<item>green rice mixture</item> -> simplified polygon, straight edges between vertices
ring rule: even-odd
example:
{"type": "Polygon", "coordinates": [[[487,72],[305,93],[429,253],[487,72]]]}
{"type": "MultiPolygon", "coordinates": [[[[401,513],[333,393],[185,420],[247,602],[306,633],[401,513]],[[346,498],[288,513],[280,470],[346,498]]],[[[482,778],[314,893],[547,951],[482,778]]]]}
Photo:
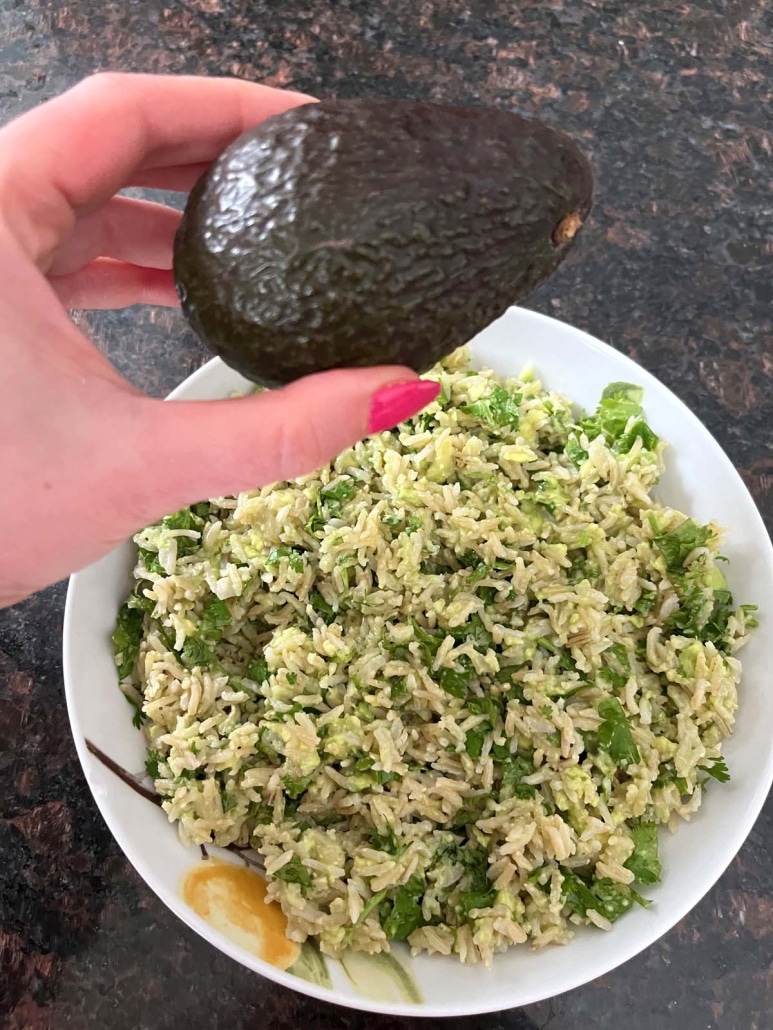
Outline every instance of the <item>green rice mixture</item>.
{"type": "Polygon", "coordinates": [[[443,385],[439,401],[398,429],[369,438],[311,476],[184,509],[139,533],[135,588],[120,613],[113,640],[122,684],[149,742],[147,771],[185,843],[251,846],[263,857],[271,898],[281,905],[293,940],[315,937],[327,954],[349,947],[374,953],[406,940],[412,949],[486,962],[512,944],[566,942],[578,923],[607,928],[661,878],[659,827],[674,828],[698,809],[707,780],[729,778],[720,749],[734,722],[741,667],[735,655],[754,622],[750,607],[735,607],[722,571],[718,526],[699,524],[653,499],[664,447],[644,420],[641,389],[620,382],[607,387],[594,414],[579,417],[565,398],[546,391],[529,371],[510,381],[472,368],[462,350],[430,374],[443,385]]]}

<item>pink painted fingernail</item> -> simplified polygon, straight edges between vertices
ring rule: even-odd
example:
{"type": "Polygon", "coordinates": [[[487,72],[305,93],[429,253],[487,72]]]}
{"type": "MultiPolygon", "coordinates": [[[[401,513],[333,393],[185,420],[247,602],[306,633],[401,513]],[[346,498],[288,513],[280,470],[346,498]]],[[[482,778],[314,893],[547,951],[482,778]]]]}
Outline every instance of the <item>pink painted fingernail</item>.
{"type": "Polygon", "coordinates": [[[377,433],[392,428],[406,419],[416,414],[440,395],[440,384],[432,380],[413,380],[407,382],[391,384],[378,391],[373,398],[371,406],[368,429],[369,434],[377,433]]]}

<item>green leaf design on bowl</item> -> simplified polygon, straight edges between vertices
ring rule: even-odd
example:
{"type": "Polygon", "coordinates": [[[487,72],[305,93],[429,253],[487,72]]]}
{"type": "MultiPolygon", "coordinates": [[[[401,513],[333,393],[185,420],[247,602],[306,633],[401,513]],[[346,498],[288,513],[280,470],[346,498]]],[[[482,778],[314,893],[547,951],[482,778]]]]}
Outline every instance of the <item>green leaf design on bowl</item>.
{"type": "Polygon", "coordinates": [[[300,978],[321,987],[332,989],[332,984],[325,959],[316,944],[308,940],[302,945],[300,955],[288,971],[300,978]]]}
{"type": "Polygon", "coordinates": [[[349,950],[341,953],[340,962],[350,983],[360,996],[379,1002],[406,1002],[419,1005],[423,1003],[423,998],[415,979],[409,970],[398,958],[396,952],[371,954],[349,950]]]}

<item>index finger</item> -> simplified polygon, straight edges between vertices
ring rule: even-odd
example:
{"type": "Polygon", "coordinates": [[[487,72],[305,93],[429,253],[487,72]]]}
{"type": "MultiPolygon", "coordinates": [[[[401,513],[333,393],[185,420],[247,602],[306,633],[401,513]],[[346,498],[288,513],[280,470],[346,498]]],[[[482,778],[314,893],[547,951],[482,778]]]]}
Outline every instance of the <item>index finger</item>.
{"type": "Polygon", "coordinates": [[[4,200],[2,216],[36,262],[44,264],[47,256],[71,229],[76,214],[98,207],[129,182],[151,169],[209,163],[244,130],[270,116],[313,100],[308,96],[235,79],[102,73],[91,77],[59,97],[20,117],[0,131],[0,183],[4,200]]]}

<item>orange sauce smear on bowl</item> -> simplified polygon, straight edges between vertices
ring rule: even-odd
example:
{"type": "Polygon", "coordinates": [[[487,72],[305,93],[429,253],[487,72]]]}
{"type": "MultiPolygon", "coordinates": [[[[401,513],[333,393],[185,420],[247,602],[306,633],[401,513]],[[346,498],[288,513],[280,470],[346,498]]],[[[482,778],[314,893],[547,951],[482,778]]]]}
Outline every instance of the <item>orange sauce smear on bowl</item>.
{"type": "Polygon", "coordinates": [[[266,885],[261,876],[245,867],[238,866],[212,857],[189,870],[184,879],[181,894],[187,905],[213,927],[234,942],[267,962],[283,970],[288,969],[297,959],[300,953],[300,945],[287,939],[285,935],[287,920],[277,903],[266,904],[266,885]]]}

